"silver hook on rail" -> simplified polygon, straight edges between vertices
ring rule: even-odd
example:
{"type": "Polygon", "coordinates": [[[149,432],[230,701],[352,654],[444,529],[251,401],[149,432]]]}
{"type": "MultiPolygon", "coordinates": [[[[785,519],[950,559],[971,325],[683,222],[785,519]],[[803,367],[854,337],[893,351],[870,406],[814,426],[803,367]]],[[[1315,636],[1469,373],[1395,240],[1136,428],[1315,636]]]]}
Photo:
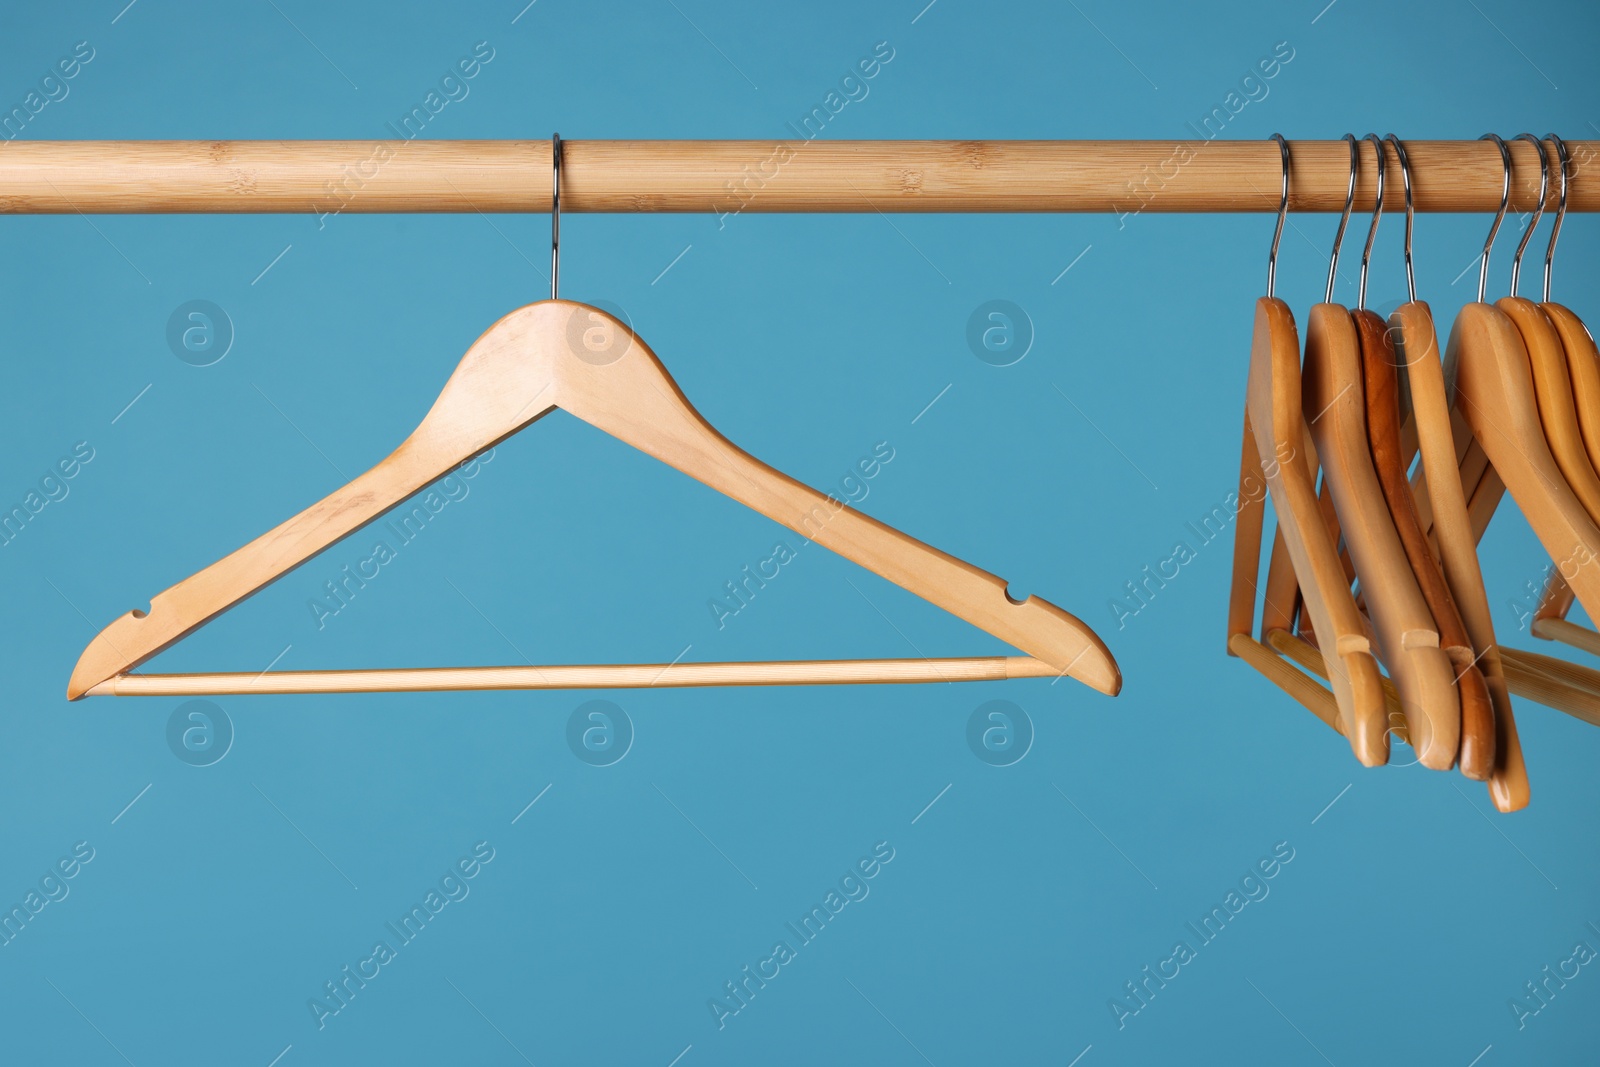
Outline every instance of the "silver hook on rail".
{"type": "Polygon", "coordinates": [[[1495,133],[1487,133],[1478,140],[1492,140],[1498,148],[1502,160],[1504,176],[1501,202],[1482,251],[1477,298],[1477,302],[1482,303],[1486,296],[1490,254],[1496,235],[1508,209],[1512,171],[1509,151],[1504,140],[1495,133]]]}
{"type": "Polygon", "coordinates": [[[1277,142],[1280,149],[1282,172],[1280,203],[1275,230],[1269,256],[1266,296],[1272,298],[1275,292],[1276,261],[1288,210],[1290,171],[1290,152],[1287,142],[1280,133],[1274,133],[1270,139],[1277,142]]]}
{"type": "Polygon", "coordinates": [[[1404,192],[1405,220],[1404,233],[1404,261],[1409,301],[1416,302],[1416,291],[1412,251],[1412,239],[1414,219],[1414,205],[1412,184],[1408,156],[1402,142],[1391,132],[1385,139],[1394,146],[1401,170],[1404,192]]]}
{"type": "Polygon", "coordinates": [[[1374,133],[1370,133],[1363,139],[1374,143],[1377,169],[1375,204],[1373,215],[1363,250],[1358,278],[1358,291],[1357,308],[1364,309],[1366,305],[1367,280],[1371,254],[1382,213],[1385,190],[1386,161],[1383,141],[1374,133]]]}
{"type": "Polygon", "coordinates": [[[560,189],[562,157],[562,141],[558,133],[552,133],[552,209],[551,214],[552,236],[552,254],[550,279],[551,283],[551,300],[558,299],[560,189]]]}
{"type": "Polygon", "coordinates": [[[1518,295],[1521,261],[1528,244],[1542,217],[1549,188],[1549,173],[1548,160],[1542,143],[1530,133],[1518,134],[1515,139],[1527,141],[1535,147],[1540,162],[1540,185],[1538,202],[1515,252],[1512,264],[1510,283],[1510,295],[1514,297],[1518,295]]]}
{"type": "Polygon", "coordinates": [[[1543,302],[1550,302],[1553,254],[1567,209],[1568,189],[1568,169],[1570,158],[1565,142],[1553,132],[1545,136],[1554,144],[1557,153],[1560,177],[1558,206],[1544,260],[1543,283],[1543,302]]]}
{"type": "Polygon", "coordinates": [[[1342,137],[1350,144],[1350,168],[1345,205],[1334,240],[1325,294],[1325,303],[1332,303],[1337,266],[1341,245],[1352,210],[1359,160],[1358,142],[1353,134],[1347,133],[1342,137]]]}

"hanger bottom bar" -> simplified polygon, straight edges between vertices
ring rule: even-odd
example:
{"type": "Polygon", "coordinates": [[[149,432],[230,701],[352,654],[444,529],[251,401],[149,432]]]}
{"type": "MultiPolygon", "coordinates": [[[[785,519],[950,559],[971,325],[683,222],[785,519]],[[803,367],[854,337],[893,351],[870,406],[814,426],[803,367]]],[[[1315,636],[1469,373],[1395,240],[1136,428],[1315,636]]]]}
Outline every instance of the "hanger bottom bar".
{"type": "Polygon", "coordinates": [[[987,681],[1060,676],[1062,671],[1029,656],[993,656],[962,658],[766,662],[528,666],[219,673],[118,675],[87,690],[86,696],[160,696],[302,694],[499,690],[659,688],[710,686],[885,684],[987,681]]]}

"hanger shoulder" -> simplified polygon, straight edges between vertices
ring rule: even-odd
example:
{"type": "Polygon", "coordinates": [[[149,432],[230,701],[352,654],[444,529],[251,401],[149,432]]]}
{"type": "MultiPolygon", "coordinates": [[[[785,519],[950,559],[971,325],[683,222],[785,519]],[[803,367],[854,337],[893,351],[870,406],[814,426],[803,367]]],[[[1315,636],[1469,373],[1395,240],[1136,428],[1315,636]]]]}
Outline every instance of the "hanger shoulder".
{"type": "MultiPolygon", "coordinates": [[[[1587,328],[1580,318],[1563,305],[1547,302],[1538,305],[1546,314],[1559,335],[1568,366],[1574,401],[1586,451],[1592,467],[1600,473],[1600,352],[1587,328]]],[[[1571,642],[1572,630],[1591,636],[1594,631],[1573,625],[1569,628],[1541,626],[1547,620],[1564,620],[1574,601],[1574,594],[1557,571],[1552,574],[1536,611],[1533,629],[1535,636],[1571,642]]]]}
{"type": "Polygon", "coordinates": [[[1507,297],[1495,303],[1516,325],[1528,356],[1541,424],[1550,451],[1567,483],[1593,522],[1600,524],[1600,479],[1590,461],[1574,401],[1574,388],[1561,335],[1542,308],[1525,298],[1507,297]]]}
{"type": "Polygon", "coordinates": [[[1559,304],[1547,302],[1539,305],[1556,331],[1566,360],[1574,404],[1586,454],[1593,470],[1600,472],[1600,352],[1582,320],[1567,308],[1559,304]]]}
{"type": "Polygon", "coordinates": [[[1418,586],[1394,526],[1373,466],[1366,431],[1359,337],[1349,311],[1335,304],[1318,304],[1310,313],[1305,358],[1305,409],[1315,413],[1310,423],[1324,471],[1376,632],[1380,655],[1400,691],[1411,737],[1421,763],[1433,769],[1447,769],[1455,763],[1459,743],[1460,707],[1448,659],[1440,648],[1438,630],[1418,586]]]}
{"type": "Polygon", "coordinates": [[[1358,760],[1368,766],[1382,765],[1388,758],[1387,726],[1380,674],[1328,529],[1322,520],[1306,444],[1298,336],[1289,307],[1275,297],[1258,299],[1249,376],[1249,410],[1281,535],[1300,581],[1304,604],[1327,655],[1336,662],[1330,678],[1346,735],[1358,760]]]}
{"type": "Polygon", "coordinates": [[[469,350],[419,426],[396,450],[365,473],[236,551],[154,597],[148,611],[135,610],[120,616],[93,638],[76,665],[68,685],[68,699],[76,699],[101,682],[138,666],[209,620],[379,516],[451,470],[550,410],[553,399],[545,371],[520,357],[527,321],[520,311],[505,317],[483,334],[469,350]]]}
{"type": "Polygon", "coordinates": [[[559,406],[585,421],[969,622],[1102,692],[1115,696],[1122,682],[1116,662],[1098,635],[1079,619],[1036,595],[1021,601],[1011,599],[1004,580],[875,520],[835,497],[825,495],[764,464],[723,437],[690,404],[654,353],[623,324],[585,306],[555,300],[534,306],[544,309],[538,340],[558,362],[559,406]],[[610,362],[587,361],[566,347],[564,319],[580,308],[589,316],[591,328],[618,330],[620,340],[599,344],[601,350],[622,353],[610,362]]]}

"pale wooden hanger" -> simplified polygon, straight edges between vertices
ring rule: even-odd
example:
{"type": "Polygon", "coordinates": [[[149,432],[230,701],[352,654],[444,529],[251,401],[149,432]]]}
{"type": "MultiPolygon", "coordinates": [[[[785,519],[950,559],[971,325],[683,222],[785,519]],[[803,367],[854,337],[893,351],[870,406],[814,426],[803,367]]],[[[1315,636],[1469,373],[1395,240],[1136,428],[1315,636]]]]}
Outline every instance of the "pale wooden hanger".
{"type": "MultiPolygon", "coordinates": [[[[1251,363],[1245,445],[1241,463],[1241,499],[1246,501],[1236,536],[1229,648],[1349,739],[1356,757],[1367,766],[1383,765],[1388,759],[1388,718],[1380,673],[1338,556],[1333,538],[1323,522],[1312,475],[1305,456],[1298,340],[1290,310],[1281,300],[1267,296],[1258,301],[1251,363]],[[1301,674],[1252,637],[1255,574],[1258,565],[1264,502],[1246,492],[1256,478],[1264,476],[1272,498],[1280,536],[1297,573],[1307,578],[1299,591],[1322,645],[1334,651],[1337,667],[1325,676],[1332,686],[1332,694],[1301,674]]],[[[1264,628],[1267,639],[1285,630],[1264,628]]]]}
{"type": "MultiPolygon", "coordinates": [[[[1291,311],[1274,293],[1276,255],[1287,210],[1289,173],[1288,146],[1277,134],[1283,165],[1283,193],[1269,264],[1268,296],[1257,300],[1241,458],[1241,510],[1237,523],[1230,604],[1228,648],[1348,739],[1358,760],[1369,767],[1388,761],[1388,722],[1382,679],[1318,501],[1303,410],[1299,341],[1291,311]],[[1280,539],[1297,572],[1306,576],[1303,601],[1324,646],[1333,652],[1335,669],[1323,672],[1333,688],[1331,693],[1252,637],[1264,509],[1258,478],[1264,478],[1273,501],[1280,539]]],[[[1284,632],[1268,623],[1288,619],[1293,613],[1271,602],[1270,595],[1263,616],[1263,636],[1284,632]]]]}
{"type": "MultiPolygon", "coordinates": [[[[1417,300],[1412,250],[1414,219],[1411,176],[1404,144],[1390,133],[1403,180],[1405,209],[1404,256],[1409,300],[1394,311],[1389,319],[1396,333],[1397,363],[1405,369],[1411,404],[1411,430],[1403,454],[1402,468],[1410,464],[1412,443],[1422,456],[1419,480],[1426,485],[1426,494],[1420,498],[1407,491],[1405,498],[1417,505],[1426,504],[1432,521],[1441,572],[1465,628],[1492,705],[1493,732],[1488,790],[1497,809],[1505,813],[1526,807],[1531,793],[1506,679],[1463,490],[1458,474],[1460,441],[1453,428],[1449,396],[1434,323],[1428,304],[1417,300]]],[[[1461,765],[1465,771],[1474,758],[1467,748],[1476,730],[1468,724],[1468,698],[1464,689],[1461,765]]],[[[1418,515],[1418,532],[1425,528],[1418,515]]]]}
{"type": "MultiPolygon", "coordinates": [[[[1506,487],[1484,447],[1496,444],[1484,438],[1477,426],[1487,424],[1500,442],[1502,454],[1516,451],[1515,441],[1526,442],[1526,451],[1515,454],[1534,475],[1533,482],[1523,488],[1536,511],[1523,510],[1547,549],[1558,562],[1587,551],[1581,538],[1595,533],[1595,524],[1568,486],[1543,434],[1531,362],[1520,331],[1503,310],[1483,303],[1489,252],[1509,194],[1510,160],[1503,141],[1489,134],[1499,147],[1506,174],[1502,205],[1490,232],[1480,270],[1479,301],[1462,309],[1471,331],[1459,344],[1453,330],[1449,363],[1469,349],[1474,337],[1487,338],[1487,347],[1473,350],[1484,357],[1479,368],[1491,399],[1504,398],[1497,423],[1484,411],[1473,412],[1469,403],[1458,403],[1453,414],[1475,424],[1473,447],[1462,452],[1459,483],[1469,487],[1477,480],[1468,505],[1468,531],[1475,542],[1481,538],[1506,487]],[[1550,547],[1551,541],[1575,543],[1579,548],[1557,555],[1550,547]],[[1495,359],[1496,348],[1505,358],[1495,359]],[[1497,382],[1503,393],[1496,397],[1497,382]]],[[[1594,693],[1600,692],[1600,674],[1524,650],[1502,647],[1499,651],[1511,691],[1580,718],[1595,722],[1594,693]]],[[[1533,228],[1531,224],[1518,248],[1513,267],[1514,276],[1533,228]]],[[[1570,604],[1572,593],[1563,582],[1554,595],[1570,604]]],[[[1538,612],[1564,611],[1546,598],[1538,612]]],[[[1592,577],[1578,568],[1586,587],[1593,589],[1592,577]]],[[[1558,225],[1547,253],[1547,270],[1554,246],[1558,225]]],[[[1560,619],[1560,624],[1582,633],[1589,632],[1560,619]]],[[[1458,399],[1471,401],[1458,390],[1458,399]]],[[[1533,623],[1538,637],[1540,622],[1533,623]]]]}
{"type": "MultiPolygon", "coordinates": [[[[1457,395],[1461,412],[1492,468],[1493,477],[1486,473],[1473,495],[1497,498],[1496,478],[1510,491],[1552,560],[1600,559],[1600,532],[1569,485],[1545,437],[1528,351],[1518,327],[1504,310],[1482,302],[1488,264],[1486,255],[1480,271],[1480,301],[1464,306],[1451,332],[1449,346],[1458,368],[1457,395]]],[[[1593,617],[1600,617],[1600,567],[1576,567],[1570,585],[1593,617]]],[[[1503,140],[1490,134],[1500,148],[1509,184],[1510,161],[1503,140]]],[[[1479,508],[1475,501],[1468,508],[1486,523],[1486,508],[1479,508]]]]}
{"type": "MultiPolygon", "coordinates": [[[[221,560],[154,597],[148,612],[135,610],[116,619],[92,640],[75,667],[68,688],[69,700],[89,695],[370,692],[466,689],[865,683],[976,680],[1067,675],[1112,696],[1121,688],[1119,668],[1100,638],[1079,619],[1037,596],[1011,600],[1004,580],[914,539],[765,465],[727,440],[695,411],[652,351],[624,323],[588,305],[555,299],[556,266],[552,267],[552,297],[506,314],[471,346],[416,430],[387,458],[332,494],[221,560]],[[467,461],[558,407],[1029,653],[960,659],[644,665],[532,666],[166,675],[132,675],[133,669],[190,632],[467,461]]],[[[552,210],[553,248],[558,247],[560,151],[557,143],[552,210]]]]}
{"type": "MultiPolygon", "coordinates": [[[[1355,571],[1360,576],[1364,597],[1377,639],[1378,654],[1400,694],[1410,737],[1422,765],[1443,771],[1455,765],[1460,742],[1461,712],[1452,666],[1441,646],[1437,627],[1405,553],[1374,467],[1367,435],[1360,344],[1351,312],[1331,300],[1338,252],[1337,239],[1325,302],[1313,307],[1309,316],[1304,369],[1304,409],[1318,413],[1309,420],[1312,434],[1355,571]]],[[[1352,169],[1358,165],[1359,144],[1351,135],[1352,169]]]]}
{"type": "MultiPolygon", "coordinates": [[[[1591,472],[1600,471],[1600,352],[1583,321],[1569,309],[1550,300],[1553,254],[1566,213],[1569,157],[1564,141],[1553,133],[1546,136],[1554,144],[1561,181],[1556,215],[1545,256],[1542,301],[1538,306],[1556,334],[1565,359],[1582,447],[1591,472]]],[[[1600,656],[1600,633],[1566,619],[1575,598],[1558,568],[1552,575],[1533,614],[1529,630],[1538,638],[1559,641],[1600,656]]]]}

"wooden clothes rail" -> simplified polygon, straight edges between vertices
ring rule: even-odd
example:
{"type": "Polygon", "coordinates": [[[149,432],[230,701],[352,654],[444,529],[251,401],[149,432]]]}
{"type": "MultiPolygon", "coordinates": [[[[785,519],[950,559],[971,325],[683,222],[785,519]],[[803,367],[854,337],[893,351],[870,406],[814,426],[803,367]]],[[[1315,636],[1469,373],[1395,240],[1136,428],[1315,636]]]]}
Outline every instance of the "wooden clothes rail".
{"type": "MultiPolygon", "coordinates": [[[[1270,141],[576,141],[563,141],[562,210],[569,212],[1276,212],[1281,174],[1278,146],[1270,141]]],[[[397,141],[13,141],[0,145],[0,213],[546,212],[550,207],[551,146],[549,140],[397,141]]],[[[1500,204],[1503,175],[1500,153],[1490,141],[1406,141],[1418,211],[1493,213],[1500,204]]],[[[1344,206],[1349,160],[1345,141],[1292,141],[1291,212],[1337,212],[1344,206]]],[[[1600,180],[1591,164],[1600,156],[1600,141],[1571,141],[1570,211],[1600,211],[1600,180]]],[[[1538,199],[1539,166],[1534,145],[1513,141],[1512,211],[1530,210],[1538,199]]],[[[1376,180],[1372,145],[1363,142],[1355,208],[1371,210],[1376,180]]],[[[1384,203],[1393,210],[1403,208],[1401,182],[1390,181],[1384,203]]],[[[1548,199],[1553,208],[1559,183],[1551,181],[1548,199]]]]}

